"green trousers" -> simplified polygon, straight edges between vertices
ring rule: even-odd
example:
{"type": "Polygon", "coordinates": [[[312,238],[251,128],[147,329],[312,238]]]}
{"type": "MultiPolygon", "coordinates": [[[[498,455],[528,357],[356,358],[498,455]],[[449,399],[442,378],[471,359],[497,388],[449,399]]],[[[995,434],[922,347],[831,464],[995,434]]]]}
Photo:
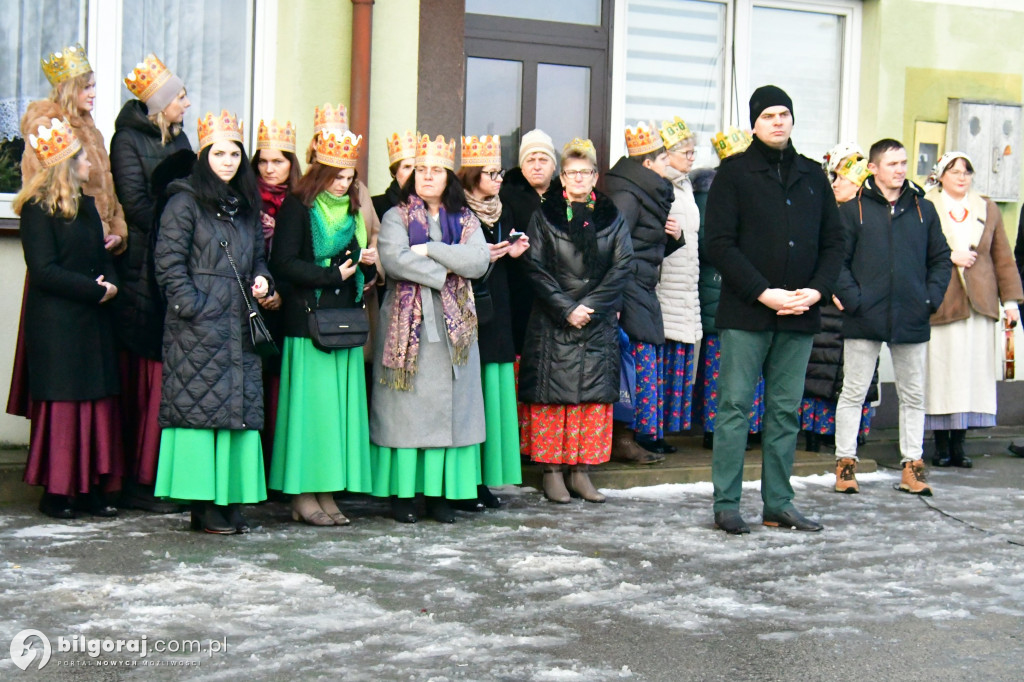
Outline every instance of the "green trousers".
{"type": "Polygon", "coordinates": [[[716,420],[712,466],[712,478],[714,489],[714,510],[738,509],[741,497],[745,450],[749,428],[748,416],[759,374],[763,373],[765,381],[765,407],[762,435],[762,464],[761,493],[764,509],[773,513],[791,509],[794,495],[790,480],[799,430],[799,408],[802,398],[806,370],[812,346],[813,335],[808,333],[782,332],[755,332],[727,329],[720,332],[721,350],[718,384],[719,398],[716,420]]]}

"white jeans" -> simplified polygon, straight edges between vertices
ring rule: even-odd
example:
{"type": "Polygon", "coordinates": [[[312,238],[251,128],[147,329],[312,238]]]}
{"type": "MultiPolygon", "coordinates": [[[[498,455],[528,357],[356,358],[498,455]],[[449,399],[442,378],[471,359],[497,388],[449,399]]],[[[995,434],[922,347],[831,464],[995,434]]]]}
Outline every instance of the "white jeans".
{"type": "MultiPolygon", "coordinates": [[[[899,404],[899,429],[901,462],[921,460],[923,453],[925,410],[926,343],[915,344],[892,344],[890,349],[899,404]]],[[[844,339],[844,369],[843,386],[836,409],[836,458],[850,457],[856,459],[857,436],[861,420],[863,406],[883,342],[863,339],[844,339]]]]}

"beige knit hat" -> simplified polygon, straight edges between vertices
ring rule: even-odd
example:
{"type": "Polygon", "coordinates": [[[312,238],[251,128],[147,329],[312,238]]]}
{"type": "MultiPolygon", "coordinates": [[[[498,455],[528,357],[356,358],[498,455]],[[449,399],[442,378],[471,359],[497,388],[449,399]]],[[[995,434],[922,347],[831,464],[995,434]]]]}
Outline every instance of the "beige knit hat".
{"type": "Polygon", "coordinates": [[[519,152],[519,165],[522,167],[526,159],[530,154],[538,152],[543,153],[550,157],[553,163],[557,164],[552,138],[543,131],[539,129],[535,129],[526,133],[522,139],[519,152]]]}

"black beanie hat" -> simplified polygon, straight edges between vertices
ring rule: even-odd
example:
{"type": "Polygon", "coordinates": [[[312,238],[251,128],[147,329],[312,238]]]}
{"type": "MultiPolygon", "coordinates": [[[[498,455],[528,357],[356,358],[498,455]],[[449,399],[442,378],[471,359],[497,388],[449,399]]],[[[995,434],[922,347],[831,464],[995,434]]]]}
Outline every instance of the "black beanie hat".
{"type": "Polygon", "coordinates": [[[750,124],[752,128],[755,122],[764,110],[770,107],[777,106],[784,106],[789,109],[794,121],[795,117],[792,101],[788,94],[779,87],[772,85],[767,85],[757,88],[752,94],[749,102],[750,112],[750,124]]]}

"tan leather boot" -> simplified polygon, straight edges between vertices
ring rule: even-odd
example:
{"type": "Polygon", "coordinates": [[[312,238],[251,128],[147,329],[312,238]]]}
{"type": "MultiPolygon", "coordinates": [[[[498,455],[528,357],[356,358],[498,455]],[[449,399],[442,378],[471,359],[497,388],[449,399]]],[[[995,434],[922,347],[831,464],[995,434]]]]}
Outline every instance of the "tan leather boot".
{"type": "Polygon", "coordinates": [[[567,504],[572,500],[566,487],[561,465],[545,465],[543,469],[543,494],[550,501],[561,504],[567,504]]]}
{"type": "Polygon", "coordinates": [[[903,463],[902,478],[900,483],[898,489],[907,493],[928,496],[932,496],[932,490],[925,482],[925,469],[923,461],[921,459],[903,463]]]}
{"type": "Polygon", "coordinates": [[[571,495],[577,496],[589,502],[596,503],[605,503],[606,497],[597,491],[589,478],[589,465],[584,464],[570,466],[570,473],[568,487],[571,495]]]}
{"type": "Polygon", "coordinates": [[[664,460],[665,456],[646,450],[635,441],[633,430],[627,428],[620,422],[613,422],[613,438],[611,454],[611,460],[621,462],[640,464],[653,464],[664,460]]]}
{"type": "Polygon", "coordinates": [[[836,460],[836,474],[835,491],[840,493],[853,494],[859,493],[859,486],[855,477],[857,462],[858,461],[852,458],[845,457],[836,460]]]}

